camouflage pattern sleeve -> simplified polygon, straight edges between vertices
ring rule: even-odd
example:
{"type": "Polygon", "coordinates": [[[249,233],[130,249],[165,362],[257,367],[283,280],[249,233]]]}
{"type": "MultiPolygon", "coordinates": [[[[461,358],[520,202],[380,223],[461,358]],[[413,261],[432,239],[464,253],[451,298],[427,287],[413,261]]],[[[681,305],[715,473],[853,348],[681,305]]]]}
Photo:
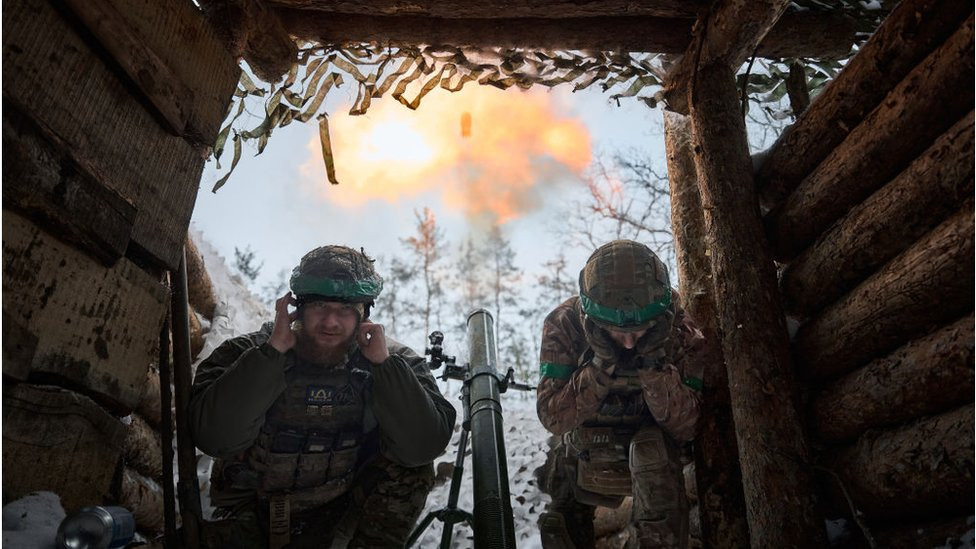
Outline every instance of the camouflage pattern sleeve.
{"type": "Polygon", "coordinates": [[[664,365],[659,369],[645,369],[639,371],[644,400],[658,424],[679,441],[690,441],[695,437],[702,397],[701,367],[700,363],[702,346],[704,339],[701,332],[679,307],[676,314],[668,344],[668,350],[664,365]]]}
{"type": "Polygon", "coordinates": [[[577,297],[568,300],[552,311],[546,319],[543,328],[540,362],[540,381],[537,393],[537,411],[539,419],[548,430],[556,435],[562,435],[594,416],[608,392],[611,379],[607,372],[588,363],[578,368],[579,359],[587,347],[576,307],[577,297]]]}

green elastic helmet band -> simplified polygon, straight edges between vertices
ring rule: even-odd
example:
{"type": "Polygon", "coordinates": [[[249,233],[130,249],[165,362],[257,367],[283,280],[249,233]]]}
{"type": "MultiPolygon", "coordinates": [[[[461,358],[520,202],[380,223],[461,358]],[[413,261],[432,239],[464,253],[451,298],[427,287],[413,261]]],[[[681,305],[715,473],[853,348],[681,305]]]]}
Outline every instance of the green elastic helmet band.
{"type": "Polygon", "coordinates": [[[581,292],[580,301],[583,311],[592,318],[616,326],[625,327],[639,325],[645,323],[664,312],[672,303],[672,289],[668,286],[666,294],[660,299],[640,309],[632,310],[623,310],[602,306],[581,292]]]}
{"type": "Polygon", "coordinates": [[[382,281],[371,280],[361,281],[348,281],[304,275],[298,277],[291,282],[291,290],[296,296],[307,295],[311,294],[339,298],[352,301],[367,301],[375,299],[381,292],[383,287],[382,281]]]}

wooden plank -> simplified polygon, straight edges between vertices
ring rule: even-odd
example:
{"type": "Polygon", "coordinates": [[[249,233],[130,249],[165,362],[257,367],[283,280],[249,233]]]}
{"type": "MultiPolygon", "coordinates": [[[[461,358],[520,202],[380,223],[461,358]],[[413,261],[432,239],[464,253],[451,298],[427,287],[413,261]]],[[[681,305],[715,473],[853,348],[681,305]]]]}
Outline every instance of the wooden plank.
{"type": "Polygon", "coordinates": [[[664,111],[664,121],[668,176],[671,198],[671,210],[682,307],[702,331],[705,337],[699,365],[704,371],[700,378],[704,380],[703,400],[695,446],[695,473],[698,492],[702,545],[715,549],[744,547],[750,543],[731,406],[725,360],[723,354],[709,259],[701,243],[705,240],[704,219],[691,141],[691,122],[686,116],[664,111]]]}
{"type": "Polygon", "coordinates": [[[970,205],[963,208],[895,258],[836,303],[825,309],[814,319],[800,327],[794,342],[794,354],[799,372],[812,379],[824,379],[845,373],[891,351],[900,345],[972,310],[974,278],[974,212],[970,205]]]}
{"type": "Polygon", "coordinates": [[[109,266],[124,255],[129,242],[136,215],[135,207],[115,191],[106,187],[63,152],[66,147],[53,136],[45,136],[40,128],[8,102],[4,105],[3,124],[3,149],[7,156],[3,166],[3,205],[7,208],[19,211],[88,252],[109,266]]]}
{"type": "Polygon", "coordinates": [[[121,422],[84,395],[57,387],[19,384],[3,390],[3,500],[10,501],[37,490],[47,490],[57,493],[65,510],[70,513],[82,507],[112,500],[112,483],[122,455],[124,432],[121,422]]]}
{"type": "Polygon", "coordinates": [[[738,107],[738,94],[731,68],[720,62],[700,68],[697,97],[690,98],[695,163],[704,219],[704,246],[710,259],[723,353],[727,366],[730,395],[751,543],[755,547],[811,547],[824,545],[823,522],[818,511],[809,468],[809,453],[797,407],[794,376],[785,321],[779,301],[774,264],[764,239],[758,210],[744,122],[738,107]]]}
{"type": "Polygon", "coordinates": [[[822,163],[800,183],[779,208],[770,212],[767,218],[768,233],[777,258],[786,259],[794,256],[814,241],[833,223],[899,173],[941,135],[973,108],[974,76],[973,20],[972,15],[946,43],[933,52],[885,97],[884,101],[833,150],[822,163]]]}
{"type": "MultiPolygon", "coordinates": [[[[375,41],[382,44],[402,44],[409,45],[445,43],[458,46],[597,50],[635,52],[678,53],[685,52],[691,42],[693,18],[668,18],[640,15],[560,18],[526,17],[445,19],[412,15],[385,16],[319,12],[279,8],[278,12],[287,31],[300,38],[331,43],[375,41]]],[[[808,14],[796,14],[787,18],[782,29],[770,29],[768,41],[759,45],[758,55],[766,57],[836,57],[847,53],[854,37],[854,30],[847,20],[831,15],[813,17],[808,14]]]]}
{"type": "Polygon", "coordinates": [[[896,177],[852,210],[786,267],[781,276],[780,284],[788,311],[810,315],[839,298],[958,209],[959,205],[973,195],[974,185],[973,147],[974,143],[973,116],[971,111],[944,134],[927,150],[896,177]]]}
{"type": "Polygon", "coordinates": [[[877,30],[832,82],[828,84],[806,112],[786,129],[771,148],[757,174],[761,200],[768,209],[774,207],[842,141],[920,61],[949,37],[973,10],[973,4],[956,0],[901,0],[877,30]]]}
{"type": "Polygon", "coordinates": [[[156,263],[175,270],[178,265],[204,162],[202,154],[185,140],[165,132],[117,77],[53,7],[46,0],[12,0],[2,4],[4,24],[3,43],[3,64],[6,77],[2,82],[4,102],[13,101],[41,127],[65,144],[72,159],[106,186],[132,202],[137,211],[131,237],[134,251],[143,251],[156,263]]]}
{"type": "Polygon", "coordinates": [[[46,374],[81,386],[95,398],[121,415],[127,414],[137,406],[142,396],[148,367],[151,361],[168,303],[168,291],[159,282],[124,258],[110,268],[103,267],[81,252],[54,238],[18,214],[3,210],[3,311],[39,338],[32,362],[32,374],[46,374]]]}
{"type": "MultiPolygon", "coordinates": [[[[782,15],[789,4],[789,0],[716,0],[711,11],[696,27],[695,41],[686,49],[684,54],[668,73],[663,91],[668,109],[688,115],[690,104],[694,102],[693,97],[698,80],[697,72],[700,67],[722,65],[734,71],[754,52],[782,15]]],[[[818,57],[812,53],[797,55],[797,57],[818,57]]]]}

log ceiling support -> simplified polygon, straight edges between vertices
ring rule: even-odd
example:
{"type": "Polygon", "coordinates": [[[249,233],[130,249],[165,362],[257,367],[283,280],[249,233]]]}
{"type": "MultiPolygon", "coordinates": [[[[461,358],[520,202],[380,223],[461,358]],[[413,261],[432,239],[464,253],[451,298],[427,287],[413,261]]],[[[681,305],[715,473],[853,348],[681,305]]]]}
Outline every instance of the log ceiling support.
{"type": "Polygon", "coordinates": [[[704,385],[702,411],[695,446],[695,467],[702,545],[715,549],[749,547],[749,533],[745,509],[725,363],[722,353],[715,299],[715,291],[708,257],[701,243],[705,240],[703,214],[691,141],[691,123],[687,116],[664,111],[664,120],[668,178],[670,185],[672,221],[680,287],[681,303],[685,311],[704,333],[706,349],[702,359],[704,385]]]}
{"type": "Polygon", "coordinates": [[[631,0],[534,0],[530,2],[507,0],[454,0],[450,2],[439,0],[413,0],[406,2],[399,0],[265,0],[266,5],[282,8],[293,8],[301,10],[362,15],[402,16],[406,15],[448,19],[469,18],[541,17],[548,18],[591,17],[611,14],[623,16],[653,16],[669,18],[693,18],[709,9],[710,0],[659,0],[635,2],[631,0]]]}
{"type": "MultiPolygon", "coordinates": [[[[647,15],[618,15],[605,9],[599,17],[559,17],[555,16],[490,18],[440,18],[416,15],[381,16],[364,14],[333,13],[285,8],[274,10],[289,33],[298,38],[326,43],[367,42],[396,45],[447,44],[458,46],[620,51],[666,53],[684,53],[691,42],[694,17],[659,17],[647,15]]],[[[770,31],[759,47],[758,55],[765,57],[803,57],[838,58],[847,55],[854,38],[854,27],[849,19],[835,14],[790,13],[770,31]]],[[[754,43],[746,54],[750,54],[757,48],[754,43]]]]}
{"type": "Polygon", "coordinates": [[[757,52],[760,44],[776,25],[789,4],[788,0],[719,0],[711,12],[696,22],[695,39],[678,62],[669,71],[663,91],[669,109],[684,114],[689,113],[689,90],[693,92],[698,78],[696,69],[712,65],[729,67],[733,72],[750,56],[757,52]]]}
{"type": "Polygon", "coordinates": [[[760,220],[744,122],[739,109],[738,93],[728,55],[720,55],[698,68],[695,95],[688,90],[697,176],[704,219],[704,245],[711,260],[711,277],[724,283],[715,286],[716,311],[722,336],[722,348],[726,362],[751,543],[752,547],[813,547],[825,544],[822,518],[818,514],[808,459],[809,451],[799,416],[785,319],[779,301],[774,265],[760,220]]]}

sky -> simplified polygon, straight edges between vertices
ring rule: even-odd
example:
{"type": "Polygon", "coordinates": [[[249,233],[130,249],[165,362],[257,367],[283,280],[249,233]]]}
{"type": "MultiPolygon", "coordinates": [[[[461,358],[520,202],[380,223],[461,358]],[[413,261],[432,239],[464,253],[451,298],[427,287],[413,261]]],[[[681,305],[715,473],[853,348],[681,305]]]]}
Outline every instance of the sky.
{"type": "MultiPolygon", "coordinates": [[[[585,192],[584,177],[592,159],[602,154],[633,150],[652,157],[664,172],[662,114],[633,99],[610,102],[609,95],[593,89],[575,93],[568,87],[500,90],[472,84],[453,94],[437,88],[426,97],[417,111],[411,111],[388,96],[375,101],[363,117],[346,114],[356,94],[352,85],[330,94],[327,105],[339,186],[326,182],[316,123],[296,123],[275,132],[261,156],[246,144],[240,163],[226,185],[213,194],[211,189],[230,161],[225,157],[222,171],[210,159],[202,178],[191,225],[230,262],[235,248],[252,247],[263,266],[256,285],[259,289],[293,267],[304,253],[320,245],[334,243],[364,248],[369,255],[385,257],[404,253],[400,239],[412,235],[416,224],[415,212],[429,206],[452,245],[497,223],[513,245],[518,266],[530,273],[561,251],[567,255],[571,272],[580,268],[591,250],[567,248],[558,235],[570,202],[585,192]],[[470,136],[462,137],[462,116],[470,114],[470,136]]],[[[256,117],[246,125],[257,125],[256,117]]]]}

